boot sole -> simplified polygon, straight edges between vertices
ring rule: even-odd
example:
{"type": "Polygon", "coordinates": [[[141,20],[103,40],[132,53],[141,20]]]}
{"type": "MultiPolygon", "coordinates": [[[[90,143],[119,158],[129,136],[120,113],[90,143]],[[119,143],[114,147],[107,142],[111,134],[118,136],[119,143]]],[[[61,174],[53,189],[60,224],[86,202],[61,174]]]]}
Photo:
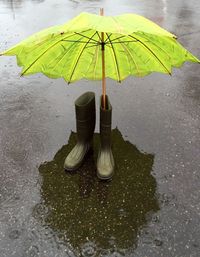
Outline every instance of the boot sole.
{"type": "Polygon", "coordinates": [[[113,172],[109,177],[103,177],[97,173],[97,177],[101,180],[106,181],[107,180],[111,180],[114,174],[113,172]]]}

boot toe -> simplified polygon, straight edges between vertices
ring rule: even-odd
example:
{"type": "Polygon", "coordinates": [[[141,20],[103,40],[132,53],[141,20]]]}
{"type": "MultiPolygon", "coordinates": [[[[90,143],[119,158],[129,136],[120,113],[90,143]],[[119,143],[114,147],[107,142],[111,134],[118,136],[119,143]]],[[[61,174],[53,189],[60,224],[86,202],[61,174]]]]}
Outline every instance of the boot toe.
{"type": "Polygon", "coordinates": [[[114,171],[114,160],[111,152],[106,154],[101,154],[101,156],[99,158],[97,165],[97,176],[101,179],[108,179],[112,178],[114,171]]]}
{"type": "Polygon", "coordinates": [[[65,160],[64,164],[64,168],[65,170],[72,171],[78,169],[81,165],[85,156],[88,151],[90,147],[90,145],[88,144],[83,145],[79,144],[77,144],[68,155],[65,160]]]}
{"type": "Polygon", "coordinates": [[[67,170],[75,170],[77,166],[78,162],[76,159],[70,158],[69,159],[69,155],[65,160],[64,165],[64,169],[67,170]]]}

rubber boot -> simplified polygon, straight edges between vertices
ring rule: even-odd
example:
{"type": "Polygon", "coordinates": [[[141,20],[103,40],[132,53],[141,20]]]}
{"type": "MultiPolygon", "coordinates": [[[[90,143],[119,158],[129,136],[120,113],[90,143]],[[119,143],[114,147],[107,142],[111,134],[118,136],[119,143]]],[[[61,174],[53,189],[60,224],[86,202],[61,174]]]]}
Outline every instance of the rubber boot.
{"type": "Polygon", "coordinates": [[[86,92],[78,98],[75,102],[76,121],[77,135],[77,143],[75,146],[68,155],[65,160],[64,165],[64,169],[69,171],[73,171],[78,169],[82,164],[86,155],[91,148],[92,146],[93,137],[95,126],[96,117],[95,104],[95,94],[92,92],[86,92]]]}
{"type": "Polygon", "coordinates": [[[109,101],[108,96],[106,96],[106,108],[104,111],[103,106],[103,98],[101,95],[100,103],[101,101],[100,110],[100,150],[98,155],[97,164],[97,174],[98,178],[105,180],[109,179],[113,176],[114,170],[114,160],[111,148],[111,131],[112,111],[112,107],[109,101]]]}

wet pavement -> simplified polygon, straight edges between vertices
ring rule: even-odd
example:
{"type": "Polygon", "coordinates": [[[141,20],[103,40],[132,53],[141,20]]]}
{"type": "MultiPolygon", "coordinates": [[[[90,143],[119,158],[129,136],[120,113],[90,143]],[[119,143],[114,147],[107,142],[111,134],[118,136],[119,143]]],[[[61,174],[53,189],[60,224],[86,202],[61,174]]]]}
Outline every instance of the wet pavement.
{"type": "MultiPolygon", "coordinates": [[[[200,89],[200,67],[196,64],[187,63],[180,69],[174,69],[172,77],[156,73],[144,78],[129,78],[121,84],[108,80],[108,92],[113,108],[113,151],[117,164],[116,173],[113,181],[106,183],[99,182],[95,175],[95,161],[98,150],[99,112],[97,115],[94,154],[89,157],[83,167],[74,174],[64,173],[62,166],[65,156],[75,143],[75,127],[73,102],[79,95],[88,90],[96,93],[97,111],[99,104],[99,97],[101,93],[101,82],[80,81],[68,86],[62,79],[52,80],[39,74],[23,78],[19,77],[20,69],[16,64],[15,57],[0,57],[0,64],[0,236],[0,257],[42,257],[83,256],[184,257],[200,257],[200,251],[200,89]]],[[[177,35],[181,43],[196,56],[200,57],[200,32],[199,23],[200,7],[199,0],[187,0],[118,1],[81,1],[63,0],[59,1],[41,0],[36,1],[0,0],[0,51],[4,50],[37,31],[52,25],[64,23],[82,11],[98,12],[100,7],[104,7],[107,15],[113,15],[125,12],[133,12],[146,16],[177,35]]]]}

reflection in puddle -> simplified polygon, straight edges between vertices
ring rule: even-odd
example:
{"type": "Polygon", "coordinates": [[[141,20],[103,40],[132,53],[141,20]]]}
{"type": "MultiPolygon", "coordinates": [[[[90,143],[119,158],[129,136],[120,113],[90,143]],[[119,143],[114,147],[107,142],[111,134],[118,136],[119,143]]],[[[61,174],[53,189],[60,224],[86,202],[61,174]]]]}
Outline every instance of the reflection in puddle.
{"type": "Polygon", "coordinates": [[[156,182],[151,173],[154,157],[153,155],[142,153],[134,146],[129,142],[124,140],[118,129],[112,130],[113,146],[113,152],[117,166],[113,180],[109,182],[102,182],[97,179],[96,174],[95,162],[98,150],[98,134],[95,134],[94,141],[94,156],[91,154],[87,159],[83,166],[76,172],[72,173],[65,173],[63,169],[63,163],[66,156],[76,142],[76,136],[73,132],[69,139],[68,145],[63,146],[57,153],[52,161],[40,165],[39,170],[42,177],[42,182],[41,193],[43,200],[41,204],[45,212],[36,209],[41,207],[37,205],[33,211],[33,215],[41,222],[43,226],[49,226],[60,238],[84,256],[95,256],[99,254],[107,256],[115,252],[115,256],[125,255],[126,250],[134,250],[137,244],[137,237],[139,231],[147,222],[147,213],[153,213],[159,210],[158,202],[155,195],[156,187],[156,182]],[[38,213],[42,215],[34,215],[38,213]]]}

